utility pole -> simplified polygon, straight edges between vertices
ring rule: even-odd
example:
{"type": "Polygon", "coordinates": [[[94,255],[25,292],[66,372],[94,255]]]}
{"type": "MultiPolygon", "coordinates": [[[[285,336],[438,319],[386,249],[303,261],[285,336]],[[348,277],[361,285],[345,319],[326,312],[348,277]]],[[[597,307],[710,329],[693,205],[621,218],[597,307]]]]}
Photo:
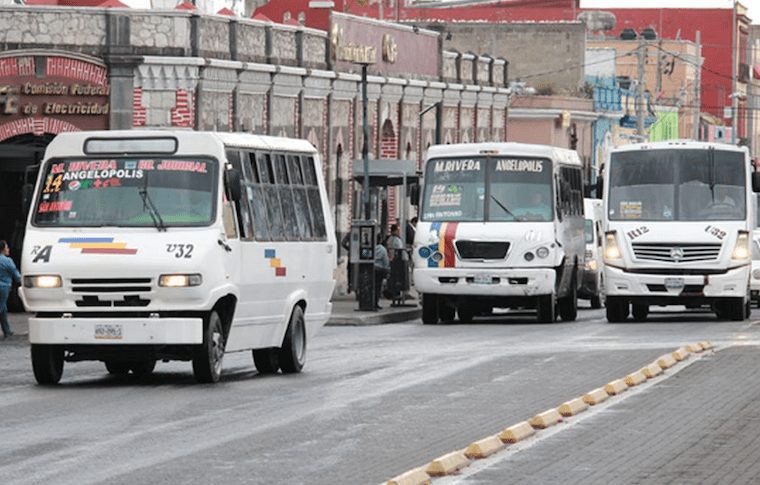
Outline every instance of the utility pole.
{"type": "Polygon", "coordinates": [[[738,119],[737,112],[738,105],[737,90],[737,51],[736,47],[737,41],[737,19],[736,0],[732,1],[732,24],[731,28],[732,34],[732,44],[731,55],[732,83],[731,101],[732,129],[732,144],[736,145],[737,137],[737,124],[738,119]]]}
{"type": "Polygon", "coordinates": [[[693,121],[692,134],[692,138],[698,141],[700,138],[700,129],[701,95],[701,72],[702,66],[701,43],[701,31],[696,31],[696,71],[694,89],[695,89],[694,98],[693,121]]]}
{"type": "Polygon", "coordinates": [[[640,38],[638,52],[638,81],[636,101],[637,131],[637,135],[641,137],[645,137],[645,127],[644,118],[645,114],[644,97],[644,83],[646,58],[647,52],[646,53],[647,46],[644,38],[640,38]]]}

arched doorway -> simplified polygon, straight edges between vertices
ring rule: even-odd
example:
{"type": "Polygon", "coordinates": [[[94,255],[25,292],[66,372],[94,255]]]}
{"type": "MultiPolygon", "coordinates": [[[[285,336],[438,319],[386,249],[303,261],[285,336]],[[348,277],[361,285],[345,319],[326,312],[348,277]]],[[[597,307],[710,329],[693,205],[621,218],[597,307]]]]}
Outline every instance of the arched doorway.
{"type": "MultiPolygon", "coordinates": [[[[36,166],[42,160],[45,149],[55,135],[49,134],[44,134],[40,136],[29,134],[21,134],[0,142],[0,238],[8,241],[11,247],[11,256],[19,267],[25,226],[23,202],[24,188],[25,183],[30,182],[36,177],[36,166]]],[[[9,303],[12,311],[21,309],[21,305],[13,291],[9,303]]]]}

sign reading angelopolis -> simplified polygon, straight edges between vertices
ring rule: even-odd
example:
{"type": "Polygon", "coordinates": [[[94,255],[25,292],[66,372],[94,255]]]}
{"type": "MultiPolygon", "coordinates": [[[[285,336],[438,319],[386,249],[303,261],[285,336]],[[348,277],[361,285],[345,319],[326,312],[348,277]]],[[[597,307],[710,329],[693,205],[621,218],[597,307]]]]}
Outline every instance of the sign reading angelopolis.
{"type": "Polygon", "coordinates": [[[60,52],[18,51],[0,55],[0,140],[27,133],[41,135],[45,133],[56,134],[65,131],[107,129],[110,108],[109,101],[110,90],[106,65],[96,59],[85,56],[60,52]]]}

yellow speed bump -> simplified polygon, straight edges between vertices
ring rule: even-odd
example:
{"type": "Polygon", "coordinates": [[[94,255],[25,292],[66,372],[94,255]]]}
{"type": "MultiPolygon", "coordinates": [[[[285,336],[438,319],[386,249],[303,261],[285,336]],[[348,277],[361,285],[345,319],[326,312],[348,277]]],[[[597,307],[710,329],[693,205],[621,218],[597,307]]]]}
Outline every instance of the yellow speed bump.
{"type": "Polygon", "coordinates": [[[629,386],[635,386],[644,382],[647,378],[641,370],[636,372],[628,375],[624,378],[625,383],[629,386]]]}
{"type": "Polygon", "coordinates": [[[430,485],[430,478],[423,468],[418,468],[404,473],[393,478],[386,483],[386,485],[430,485]]]}
{"type": "Polygon", "coordinates": [[[699,344],[702,348],[704,350],[709,350],[713,348],[713,344],[711,342],[707,341],[703,341],[699,342],[699,344]]]}
{"type": "Polygon", "coordinates": [[[656,363],[660,368],[664,370],[669,368],[676,364],[675,358],[670,354],[666,354],[656,359],[656,363]]]}
{"type": "Polygon", "coordinates": [[[606,391],[608,395],[616,395],[621,393],[628,389],[628,385],[624,379],[618,379],[613,381],[612,381],[604,386],[604,390],[606,391]]]}
{"type": "Polygon", "coordinates": [[[472,459],[479,459],[484,458],[493,454],[500,450],[504,447],[504,444],[498,435],[493,435],[470,444],[465,451],[465,456],[472,459]]]}
{"type": "Polygon", "coordinates": [[[557,409],[562,416],[567,417],[575,415],[580,413],[588,408],[588,404],[581,398],[577,398],[570,401],[564,403],[557,409]]]}
{"type": "Polygon", "coordinates": [[[443,476],[451,474],[468,465],[470,461],[465,455],[462,450],[452,452],[435,459],[428,464],[426,471],[430,476],[443,476]]]}
{"type": "Polygon", "coordinates": [[[532,427],[540,429],[544,429],[556,424],[562,420],[561,416],[557,409],[550,409],[531,418],[529,422],[532,427]]]}
{"type": "Polygon", "coordinates": [[[590,405],[595,405],[600,403],[606,400],[609,396],[607,392],[604,388],[598,388],[588,393],[583,396],[583,401],[590,405]]]}
{"type": "Polygon", "coordinates": [[[524,421],[505,429],[499,434],[499,438],[505,443],[515,443],[535,434],[535,430],[528,421],[524,421]]]}
{"type": "Polygon", "coordinates": [[[687,345],[688,350],[692,353],[700,353],[704,350],[700,344],[696,343],[697,344],[691,344],[687,345]]]}
{"type": "Polygon", "coordinates": [[[662,373],[662,368],[655,363],[651,363],[640,370],[648,379],[650,379],[662,373]]]}
{"type": "Polygon", "coordinates": [[[682,361],[688,358],[690,354],[690,353],[689,349],[685,346],[684,346],[671,353],[671,354],[676,361],[682,361]]]}

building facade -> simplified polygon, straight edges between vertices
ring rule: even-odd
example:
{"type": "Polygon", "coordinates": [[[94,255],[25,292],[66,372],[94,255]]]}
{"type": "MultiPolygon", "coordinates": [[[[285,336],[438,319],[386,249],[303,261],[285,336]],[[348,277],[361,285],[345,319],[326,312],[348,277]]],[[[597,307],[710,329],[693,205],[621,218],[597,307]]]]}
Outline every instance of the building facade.
{"type": "MultiPolygon", "coordinates": [[[[425,149],[435,140],[435,116],[419,116],[424,107],[440,101],[445,107],[442,130],[448,142],[505,140],[508,92],[505,86],[506,63],[490,57],[443,55],[436,33],[346,16],[337,18],[329,31],[222,16],[200,15],[191,11],[152,11],[81,8],[2,7],[0,13],[0,166],[3,194],[0,200],[0,233],[8,238],[22,228],[21,188],[27,172],[41,159],[45,146],[58,132],[78,130],[172,127],[182,129],[235,131],[306,138],[320,150],[339,237],[349,229],[353,199],[353,160],[360,157],[362,145],[360,76],[333,58],[335,50],[373,48],[391,67],[378,63],[368,80],[371,159],[423,159],[425,149]],[[433,60],[416,70],[407,57],[421,54],[408,44],[420,36],[432,39],[423,55],[433,60]],[[390,68],[398,64],[411,73],[405,77],[390,68]]],[[[390,208],[398,212],[403,203],[390,208]]]]}

